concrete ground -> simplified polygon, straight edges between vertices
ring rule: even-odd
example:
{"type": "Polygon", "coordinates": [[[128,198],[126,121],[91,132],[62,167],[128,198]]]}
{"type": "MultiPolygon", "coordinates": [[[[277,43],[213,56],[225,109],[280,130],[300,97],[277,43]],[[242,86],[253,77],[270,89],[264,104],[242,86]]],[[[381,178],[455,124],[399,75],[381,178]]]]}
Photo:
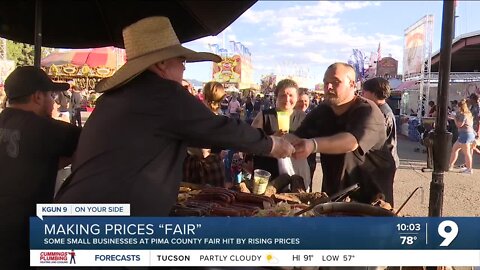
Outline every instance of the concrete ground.
{"type": "MultiPolygon", "coordinates": [[[[432,178],[432,172],[422,172],[422,168],[426,168],[426,154],[421,152],[415,152],[414,149],[419,147],[424,148],[419,143],[410,141],[401,135],[398,142],[398,151],[400,159],[400,167],[397,171],[394,184],[394,193],[395,207],[399,208],[417,187],[422,187],[412,197],[401,211],[399,215],[412,216],[428,216],[430,185],[432,178]]],[[[455,169],[451,172],[444,173],[444,189],[443,216],[480,216],[480,207],[477,205],[480,200],[480,156],[474,153],[474,173],[471,175],[460,174],[460,169],[455,169]]],[[[321,186],[321,180],[322,174],[319,162],[314,175],[313,184],[313,191],[319,191],[321,186]]],[[[461,152],[459,158],[456,164],[464,163],[461,152]]]]}

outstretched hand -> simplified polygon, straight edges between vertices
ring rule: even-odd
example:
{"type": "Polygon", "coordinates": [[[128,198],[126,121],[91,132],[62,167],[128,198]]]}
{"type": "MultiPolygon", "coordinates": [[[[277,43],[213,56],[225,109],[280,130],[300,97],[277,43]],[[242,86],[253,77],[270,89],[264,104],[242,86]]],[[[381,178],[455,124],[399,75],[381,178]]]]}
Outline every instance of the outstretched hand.
{"type": "Polygon", "coordinates": [[[270,136],[273,142],[272,149],[270,153],[271,157],[279,158],[290,157],[295,150],[295,149],[290,142],[281,137],[274,136],[270,136]]]}
{"type": "Polygon", "coordinates": [[[295,151],[292,156],[293,158],[298,159],[304,159],[306,158],[313,152],[314,148],[314,144],[312,140],[310,139],[301,139],[293,143],[294,148],[295,146],[295,151]]]}

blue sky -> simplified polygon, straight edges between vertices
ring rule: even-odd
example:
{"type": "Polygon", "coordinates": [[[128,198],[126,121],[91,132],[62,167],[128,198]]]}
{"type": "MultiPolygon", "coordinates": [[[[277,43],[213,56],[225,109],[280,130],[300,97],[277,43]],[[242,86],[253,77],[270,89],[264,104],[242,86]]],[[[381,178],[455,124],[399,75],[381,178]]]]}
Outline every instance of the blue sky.
{"type": "MultiPolygon", "coordinates": [[[[359,49],[370,55],[370,52],[376,52],[380,42],[382,57],[390,55],[399,61],[399,73],[402,73],[404,30],[429,13],[434,16],[433,52],[438,51],[440,47],[443,1],[437,1],[263,1],[258,1],[233,23],[217,36],[207,37],[183,44],[187,47],[199,51],[209,51],[209,43],[222,45],[225,38],[225,47],[229,48],[229,40],[240,42],[250,49],[252,60],[254,81],[258,84],[263,74],[304,71],[310,79],[309,87],[322,81],[326,66],[337,61],[347,61],[352,53],[352,49],[359,49]]],[[[480,22],[477,18],[480,13],[480,1],[458,1],[456,27],[456,36],[470,32],[480,30],[480,22]]],[[[183,78],[207,81],[211,79],[211,63],[193,63],[188,65],[183,78]]]]}

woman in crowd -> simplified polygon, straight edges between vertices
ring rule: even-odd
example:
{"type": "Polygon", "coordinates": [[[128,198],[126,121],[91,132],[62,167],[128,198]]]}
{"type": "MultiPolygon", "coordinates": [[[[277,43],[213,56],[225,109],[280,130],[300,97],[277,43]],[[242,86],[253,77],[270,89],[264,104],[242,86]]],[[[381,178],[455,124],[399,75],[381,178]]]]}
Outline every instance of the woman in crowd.
{"type": "Polygon", "coordinates": [[[471,148],[472,144],[475,140],[475,134],[473,128],[473,117],[468,107],[467,102],[464,98],[458,104],[458,111],[455,117],[455,123],[458,128],[458,138],[454,145],[453,144],[450,160],[450,168],[452,168],[456,161],[458,157],[458,153],[461,149],[463,156],[464,154],[466,168],[461,172],[468,174],[473,174],[472,165],[472,153],[471,148]]]}
{"type": "MultiPolygon", "coordinates": [[[[274,91],[276,103],[274,108],[264,110],[258,113],[251,126],[263,129],[267,135],[276,135],[281,136],[287,133],[295,131],[300,125],[305,118],[306,114],[301,110],[295,110],[295,106],[297,102],[299,94],[299,87],[295,81],[288,79],[284,79],[278,83],[274,91]],[[283,128],[279,126],[280,119],[282,114],[289,116],[288,130],[280,130],[283,128]]],[[[277,159],[268,157],[255,156],[253,161],[254,165],[254,169],[263,169],[269,171],[271,174],[271,180],[275,179],[280,173],[277,159]]],[[[306,159],[302,159],[298,160],[292,159],[293,167],[296,175],[300,175],[304,179],[305,187],[308,188],[311,181],[310,170],[306,159]]]]}
{"type": "Polygon", "coordinates": [[[436,117],[437,113],[437,107],[434,102],[433,100],[432,100],[428,102],[428,104],[430,108],[430,109],[428,113],[428,117],[436,117]]]}
{"type": "Polygon", "coordinates": [[[312,108],[310,106],[310,98],[308,94],[307,90],[303,89],[299,95],[299,97],[295,107],[295,109],[300,110],[301,110],[306,113],[308,113],[310,112],[312,108]]]}
{"type": "Polygon", "coordinates": [[[240,119],[241,105],[236,96],[234,94],[228,104],[228,116],[232,118],[240,119]]]}
{"type": "MultiPolygon", "coordinates": [[[[223,187],[225,184],[225,169],[221,154],[223,149],[210,149],[188,148],[188,154],[185,160],[183,169],[184,173],[184,181],[201,184],[209,184],[215,186],[219,186],[223,187]]],[[[219,114],[220,110],[220,104],[225,97],[225,91],[223,85],[217,82],[207,82],[203,89],[204,93],[204,103],[214,114],[219,114]]]]}

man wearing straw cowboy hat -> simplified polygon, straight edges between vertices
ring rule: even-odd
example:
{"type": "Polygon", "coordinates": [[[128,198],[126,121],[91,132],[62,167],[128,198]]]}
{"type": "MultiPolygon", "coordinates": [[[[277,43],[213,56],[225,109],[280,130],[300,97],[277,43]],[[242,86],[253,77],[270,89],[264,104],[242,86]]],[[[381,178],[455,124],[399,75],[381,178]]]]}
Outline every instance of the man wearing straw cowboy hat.
{"type": "Polygon", "coordinates": [[[57,203],[131,203],[131,215],[154,216],[168,215],[171,206],[175,203],[182,174],[182,163],[186,155],[187,146],[206,148],[218,147],[223,148],[233,148],[242,151],[279,157],[290,156],[294,150],[293,146],[283,139],[276,137],[268,137],[260,130],[251,127],[242,121],[215,115],[183,88],[181,84],[186,62],[210,61],[221,62],[221,57],[210,53],[198,53],[182,47],[167,17],[150,17],[141,20],[123,29],[124,42],[128,61],[111,77],[100,82],[95,91],[105,93],[97,100],[96,107],[83,129],[72,170],[72,175],[61,188],[56,198],[57,203]]]}

